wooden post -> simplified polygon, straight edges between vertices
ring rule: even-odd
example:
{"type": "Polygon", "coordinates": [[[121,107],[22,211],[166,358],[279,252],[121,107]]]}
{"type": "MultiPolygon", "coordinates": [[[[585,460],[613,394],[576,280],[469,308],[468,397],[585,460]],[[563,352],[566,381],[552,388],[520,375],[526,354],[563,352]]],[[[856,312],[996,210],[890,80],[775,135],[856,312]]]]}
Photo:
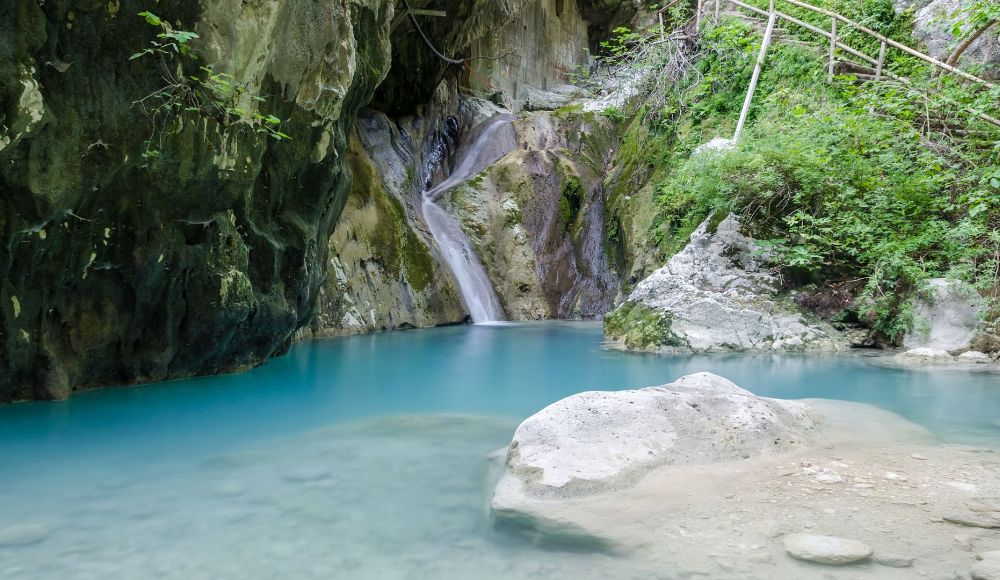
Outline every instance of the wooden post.
{"type": "Polygon", "coordinates": [[[880,80],[882,73],[884,65],[885,58],[887,47],[887,43],[883,41],[881,44],[876,68],[875,77],[876,81],[880,80]]]}
{"type": "Polygon", "coordinates": [[[715,0],[714,11],[714,21],[716,25],[718,24],[720,11],[720,0],[715,0]]]}
{"type": "Polygon", "coordinates": [[[774,0],[770,0],[770,14],[760,51],[758,56],[738,123],[734,134],[733,141],[737,142],[740,137],[748,116],[749,111],[762,68],[766,57],[777,16],[777,12],[775,9],[774,0]]]}
{"type": "Polygon", "coordinates": [[[700,24],[702,8],[702,4],[703,0],[697,0],[696,17],[696,33],[700,28],[700,24]]]}
{"type": "Polygon", "coordinates": [[[660,29],[660,36],[662,42],[666,40],[665,28],[662,11],[658,12],[658,16],[660,29]]]}
{"type": "Polygon", "coordinates": [[[829,53],[828,82],[832,84],[834,75],[835,59],[837,44],[837,38],[838,18],[832,18],[831,39],[829,53]]]}
{"type": "MultiPolygon", "coordinates": [[[[878,82],[882,76],[887,46],[887,42],[881,42],[878,60],[876,66],[874,81],[878,82]]],[[[869,114],[874,114],[875,107],[873,104],[869,109],[869,114]]]]}

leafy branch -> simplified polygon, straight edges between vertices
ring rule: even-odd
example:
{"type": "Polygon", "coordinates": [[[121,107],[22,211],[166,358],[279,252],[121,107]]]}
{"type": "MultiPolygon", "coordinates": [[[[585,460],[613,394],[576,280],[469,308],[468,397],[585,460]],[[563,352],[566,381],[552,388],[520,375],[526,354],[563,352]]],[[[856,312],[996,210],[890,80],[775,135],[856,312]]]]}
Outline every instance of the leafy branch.
{"type": "Polygon", "coordinates": [[[138,13],[148,24],[160,30],[148,47],[130,56],[132,61],[154,58],[160,61],[163,86],[132,103],[153,119],[154,130],[145,143],[144,158],[154,158],[162,155],[157,145],[170,126],[174,135],[182,129],[181,118],[186,113],[214,119],[224,126],[239,122],[248,124],[257,133],[280,141],[292,138],[278,129],[281,121],[278,117],[244,109],[244,103],[265,104],[266,99],[250,90],[249,82],[238,81],[233,75],[217,71],[211,66],[199,66],[197,74],[183,74],[183,62],[197,60],[197,55],[192,51],[191,42],[200,38],[195,32],[173,29],[169,22],[148,11],[138,13]]]}

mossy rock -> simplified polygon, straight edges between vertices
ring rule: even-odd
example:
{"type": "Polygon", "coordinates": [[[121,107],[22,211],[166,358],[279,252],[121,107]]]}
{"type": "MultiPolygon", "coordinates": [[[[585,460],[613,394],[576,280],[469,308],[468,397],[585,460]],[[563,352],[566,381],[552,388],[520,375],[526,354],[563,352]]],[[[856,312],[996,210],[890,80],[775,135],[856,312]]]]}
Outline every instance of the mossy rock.
{"type": "Polygon", "coordinates": [[[686,342],[672,331],[672,318],[667,314],[634,301],[627,301],[605,317],[604,322],[605,335],[609,338],[622,341],[627,348],[634,350],[642,350],[655,351],[665,347],[686,347],[686,342]]]}

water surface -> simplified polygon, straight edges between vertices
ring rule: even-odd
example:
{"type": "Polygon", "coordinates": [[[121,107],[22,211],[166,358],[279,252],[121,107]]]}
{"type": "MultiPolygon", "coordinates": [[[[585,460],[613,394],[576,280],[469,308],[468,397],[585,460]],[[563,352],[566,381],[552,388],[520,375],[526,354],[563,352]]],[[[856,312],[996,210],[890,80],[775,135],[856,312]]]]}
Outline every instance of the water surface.
{"type": "Polygon", "coordinates": [[[598,323],[540,323],[502,326],[467,326],[377,334],[304,343],[268,365],[247,373],[80,394],[67,402],[18,404],[0,408],[0,572],[1,578],[602,578],[657,577],[641,565],[604,555],[546,551],[491,531],[485,507],[489,495],[490,453],[506,444],[519,421],[549,403],[583,390],[630,388],[661,384],[695,371],[713,371],[758,394],[786,398],[820,397],[865,402],[899,413],[951,442],[996,442],[1000,434],[1000,377],[991,373],[959,371],[910,371],[876,366],[866,356],[700,356],[662,357],[603,350],[598,323]],[[19,525],[21,545],[4,545],[3,529],[19,525]]]}

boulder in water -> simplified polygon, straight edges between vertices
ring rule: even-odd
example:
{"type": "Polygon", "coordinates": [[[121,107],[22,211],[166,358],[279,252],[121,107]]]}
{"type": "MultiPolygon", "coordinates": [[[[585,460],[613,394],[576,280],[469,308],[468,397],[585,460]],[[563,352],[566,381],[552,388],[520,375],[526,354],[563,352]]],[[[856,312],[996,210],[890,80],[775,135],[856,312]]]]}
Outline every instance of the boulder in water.
{"type": "Polygon", "coordinates": [[[738,460],[810,446],[821,417],[804,404],[758,397],[722,377],[708,373],[696,373],[664,386],[613,392],[585,392],[560,400],[525,420],[516,431],[506,458],[506,469],[492,502],[495,511],[515,509],[520,497],[559,498],[587,495],[629,486],[652,469],[666,465],[705,464],[738,460]]]}

